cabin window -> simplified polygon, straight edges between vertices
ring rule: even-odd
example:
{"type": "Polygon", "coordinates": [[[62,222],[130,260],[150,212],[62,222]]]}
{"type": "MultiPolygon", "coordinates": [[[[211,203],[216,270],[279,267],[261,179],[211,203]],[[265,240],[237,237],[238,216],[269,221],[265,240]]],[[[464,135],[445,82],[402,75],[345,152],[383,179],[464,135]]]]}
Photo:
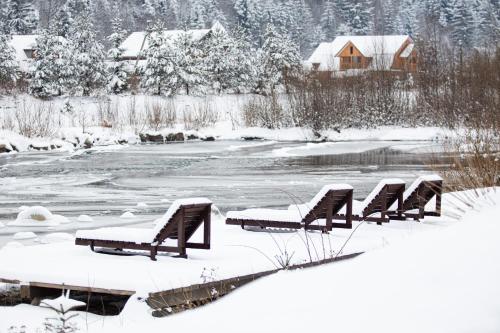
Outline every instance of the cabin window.
{"type": "Polygon", "coordinates": [[[350,46],[350,54],[353,54],[353,46],[350,46]]]}
{"type": "Polygon", "coordinates": [[[351,63],[351,57],[342,57],[343,62],[346,63],[351,63]]]}
{"type": "Polygon", "coordinates": [[[357,57],[353,57],[353,62],[357,64],[360,64],[362,62],[362,58],[359,56],[355,56],[357,57]]]}

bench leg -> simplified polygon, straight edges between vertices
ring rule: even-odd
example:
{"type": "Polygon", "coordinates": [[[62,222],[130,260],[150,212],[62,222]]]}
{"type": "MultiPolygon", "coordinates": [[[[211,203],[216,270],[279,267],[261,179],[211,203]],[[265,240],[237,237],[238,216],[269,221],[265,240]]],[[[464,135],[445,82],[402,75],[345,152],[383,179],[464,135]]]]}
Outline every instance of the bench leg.
{"type": "Polygon", "coordinates": [[[150,258],[152,261],[156,261],[157,259],[156,260],[157,251],[157,247],[153,246],[152,248],[151,246],[150,253],[150,258]]]}

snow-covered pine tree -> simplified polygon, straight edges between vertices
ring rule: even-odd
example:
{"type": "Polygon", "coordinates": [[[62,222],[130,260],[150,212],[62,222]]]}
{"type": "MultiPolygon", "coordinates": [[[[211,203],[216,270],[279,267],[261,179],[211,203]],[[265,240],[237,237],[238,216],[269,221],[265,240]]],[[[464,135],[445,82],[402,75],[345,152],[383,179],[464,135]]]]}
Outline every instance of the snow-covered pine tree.
{"type": "Polygon", "coordinates": [[[217,93],[228,90],[236,92],[240,92],[249,86],[250,80],[249,74],[251,71],[250,66],[251,66],[249,50],[249,44],[244,37],[243,33],[237,29],[230,36],[226,32],[220,31],[215,31],[203,46],[203,58],[204,66],[207,76],[205,80],[217,93]]]}
{"type": "Polygon", "coordinates": [[[117,14],[112,20],[112,34],[106,39],[111,43],[111,47],[108,52],[108,57],[112,59],[109,69],[108,82],[107,86],[109,91],[116,94],[123,92],[128,88],[128,74],[125,68],[125,63],[120,59],[123,52],[121,45],[125,38],[126,32],[123,28],[123,23],[118,11],[119,7],[119,0],[114,0],[113,11],[117,14]]]}
{"type": "Polygon", "coordinates": [[[104,62],[105,58],[105,53],[102,44],[96,38],[89,4],[89,0],[81,0],[81,2],[86,2],[85,10],[79,13],[74,22],[70,37],[73,48],[72,49],[73,54],[72,63],[74,67],[75,87],[75,92],[82,95],[87,96],[94,90],[103,87],[107,81],[106,77],[107,73],[106,67],[104,62]]]}
{"type": "Polygon", "coordinates": [[[39,19],[38,12],[35,8],[32,0],[7,0],[6,7],[6,25],[8,29],[10,34],[17,35],[23,35],[32,33],[37,29],[39,19]]]}
{"type": "Polygon", "coordinates": [[[452,11],[452,17],[450,23],[452,29],[452,33],[451,33],[453,41],[458,45],[468,48],[471,46],[474,27],[473,17],[468,3],[463,0],[457,0],[454,7],[452,11]]]}
{"type": "Polygon", "coordinates": [[[4,34],[0,34],[0,88],[14,83],[17,78],[18,65],[15,56],[15,50],[10,46],[9,41],[9,37],[4,34]]]}
{"type": "Polygon", "coordinates": [[[178,87],[182,87],[187,95],[194,91],[202,89],[207,83],[205,80],[206,76],[206,72],[203,67],[202,51],[198,41],[195,41],[191,33],[183,31],[176,38],[173,43],[174,47],[175,67],[174,75],[176,75],[178,87]]]}
{"type": "Polygon", "coordinates": [[[70,54],[67,41],[63,38],[52,33],[51,31],[43,30],[36,42],[35,52],[36,56],[30,70],[29,93],[37,97],[44,98],[61,95],[72,83],[72,73],[71,54],[70,54]]]}
{"type": "Polygon", "coordinates": [[[337,21],[336,17],[337,15],[334,0],[327,0],[324,4],[323,9],[320,20],[322,31],[327,41],[332,41],[336,37],[337,31],[337,21]]]}
{"type": "Polygon", "coordinates": [[[164,35],[164,25],[161,21],[157,21],[154,25],[151,32],[147,36],[148,42],[148,46],[143,52],[146,59],[146,63],[142,75],[141,82],[142,86],[148,92],[157,95],[174,95],[179,87],[177,80],[176,72],[175,55],[169,42],[164,35]]]}
{"type": "Polygon", "coordinates": [[[496,11],[500,16],[500,1],[496,2],[496,6],[488,0],[477,0],[473,5],[472,9],[473,9],[475,37],[474,41],[476,45],[483,46],[491,43],[495,44],[499,42],[500,38],[500,24],[497,18],[496,11]]]}
{"type": "Polygon", "coordinates": [[[237,24],[244,30],[247,35],[252,37],[252,39],[256,44],[260,44],[261,22],[262,16],[264,13],[261,7],[259,0],[234,0],[234,7],[236,14],[237,24]]]}
{"type": "Polygon", "coordinates": [[[215,21],[217,21],[223,25],[223,26],[227,26],[227,20],[224,13],[221,9],[218,0],[204,0],[205,2],[205,13],[207,18],[209,22],[206,23],[212,24],[215,21]]]}
{"type": "Polygon", "coordinates": [[[371,4],[369,0],[358,0],[357,2],[347,5],[348,10],[346,12],[347,17],[345,18],[345,22],[349,28],[352,34],[357,35],[366,35],[371,33],[373,23],[372,20],[372,9],[371,4]]]}
{"type": "Polygon", "coordinates": [[[399,27],[397,27],[398,32],[404,34],[411,35],[409,36],[414,36],[417,30],[418,24],[417,16],[417,12],[413,0],[402,0],[399,13],[398,12],[398,17],[397,22],[399,23],[399,27]]]}
{"type": "Polygon", "coordinates": [[[192,0],[190,3],[189,24],[189,28],[190,27],[194,29],[201,29],[205,28],[207,24],[208,18],[206,14],[204,3],[204,0],[192,0]]]}
{"type": "Polygon", "coordinates": [[[66,4],[63,4],[57,11],[51,23],[50,29],[52,30],[54,34],[66,38],[69,36],[71,28],[71,21],[72,21],[70,12],[66,4]]]}
{"type": "Polygon", "coordinates": [[[285,35],[280,34],[274,26],[268,25],[265,32],[264,39],[264,43],[262,47],[259,51],[259,71],[257,80],[256,91],[260,93],[267,94],[273,91],[278,85],[286,83],[285,80],[288,76],[293,75],[295,71],[299,69],[301,64],[301,58],[297,46],[285,35]]]}

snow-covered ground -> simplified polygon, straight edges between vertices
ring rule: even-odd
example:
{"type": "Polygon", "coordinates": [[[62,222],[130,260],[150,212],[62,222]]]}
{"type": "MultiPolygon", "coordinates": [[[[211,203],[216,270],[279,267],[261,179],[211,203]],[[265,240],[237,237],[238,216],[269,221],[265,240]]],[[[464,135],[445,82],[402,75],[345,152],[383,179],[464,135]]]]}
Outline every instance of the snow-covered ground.
{"type": "MultiPolygon", "coordinates": [[[[268,233],[245,231],[214,221],[214,248],[209,251],[190,251],[191,259],[186,260],[161,257],[158,262],[151,262],[147,257],[118,257],[90,253],[87,248],[80,248],[68,243],[63,243],[24,248],[18,253],[6,248],[0,252],[2,274],[15,270],[27,279],[49,277],[68,281],[85,272],[83,280],[102,283],[106,273],[110,281],[119,273],[111,270],[133,265],[134,269],[116,279],[114,287],[126,284],[142,285],[147,287],[131,298],[119,316],[104,317],[78,312],[79,316],[74,320],[84,332],[136,332],[140,330],[162,330],[167,327],[172,330],[232,332],[279,331],[302,332],[306,330],[354,332],[497,332],[500,327],[500,289],[497,285],[500,278],[500,225],[496,222],[500,210],[500,192],[489,191],[484,198],[472,200],[470,195],[447,194],[443,206],[446,215],[460,213],[461,217],[458,221],[447,217],[426,219],[421,223],[395,221],[382,226],[364,224],[359,227],[344,251],[367,250],[365,254],[352,260],[299,271],[283,272],[256,281],[209,305],[166,318],[153,318],[143,299],[145,290],[165,286],[178,286],[189,281],[198,282],[203,268],[215,268],[219,279],[231,271],[243,273],[273,266],[264,256],[250,249],[235,245],[257,246],[271,257],[279,252],[268,233]],[[39,267],[29,271],[26,266],[39,267]],[[464,204],[459,198],[464,198],[469,204],[464,204]],[[232,260],[239,256],[239,263],[232,260]],[[27,261],[19,262],[20,257],[27,261]]],[[[12,325],[27,325],[27,332],[34,332],[51,313],[48,309],[26,305],[0,308],[0,333],[12,325]]],[[[292,234],[272,234],[280,243],[289,240],[288,249],[297,251],[295,261],[304,260],[304,245],[292,234]]],[[[336,229],[328,237],[335,248],[343,243],[350,231],[336,229]]],[[[311,238],[318,246],[321,234],[311,234],[311,238]]]]}

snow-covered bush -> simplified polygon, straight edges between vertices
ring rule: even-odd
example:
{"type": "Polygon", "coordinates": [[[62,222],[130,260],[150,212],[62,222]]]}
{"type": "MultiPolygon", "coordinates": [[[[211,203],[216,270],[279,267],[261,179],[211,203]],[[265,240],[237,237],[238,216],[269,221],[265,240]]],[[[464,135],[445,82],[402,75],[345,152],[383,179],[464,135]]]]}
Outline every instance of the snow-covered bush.
{"type": "Polygon", "coordinates": [[[14,115],[18,132],[25,137],[52,137],[56,130],[54,122],[54,117],[55,111],[52,103],[50,102],[30,101],[24,98],[19,101],[16,101],[14,115]]]}
{"type": "Polygon", "coordinates": [[[145,102],[145,112],[147,116],[148,125],[151,130],[157,131],[162,128],[167,127],[173,127],[175,123],[177,118],[175,104],[172,100],[155,100],[151,103],[145,102]]]}
{"type": "Polygon", "coordinates": [[[279,101],[277,95],[273,93],[271,96],[256,96],[246,104],[243,107],[243,116],[246,127],[265,127],[271,129],[279,128],[289,126],[291,125],[290,116],[279,101]]]}

